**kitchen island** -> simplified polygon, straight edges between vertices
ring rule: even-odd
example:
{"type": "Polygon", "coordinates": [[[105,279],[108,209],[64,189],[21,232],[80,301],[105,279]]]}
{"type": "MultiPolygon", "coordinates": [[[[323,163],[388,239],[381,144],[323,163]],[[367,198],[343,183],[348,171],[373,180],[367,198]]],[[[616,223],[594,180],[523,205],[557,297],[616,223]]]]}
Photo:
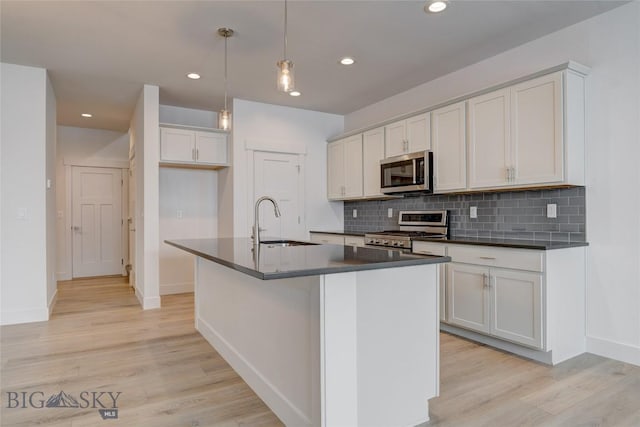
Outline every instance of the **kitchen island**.
{"type": "Polygon", "coordinates": [[[196,255],[195,304],[196,328],[287,426],[409,426],[428,421],[428,400],[439,394],[439,353],[438,264],[449,261],[448,257],[414,255],[393,250],[332,245],[286,246],[263,244],[255,251],[250,239],[229,238],[166,241],[171,245],[196,255]]]}

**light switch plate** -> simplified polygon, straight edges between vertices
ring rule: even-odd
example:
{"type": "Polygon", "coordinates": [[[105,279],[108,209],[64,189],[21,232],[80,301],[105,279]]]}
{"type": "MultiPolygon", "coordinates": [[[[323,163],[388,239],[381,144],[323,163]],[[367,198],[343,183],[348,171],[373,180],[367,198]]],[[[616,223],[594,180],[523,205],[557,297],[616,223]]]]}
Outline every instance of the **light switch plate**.
{"type": "Polygon", "coordinates": [[[353,218],[357,218],[357,209],[353,209],[352,214],[353,218]]]}
{"type": "Polygon", "coordinates": [[[555,204],[547,204],[547,218],[557,218],[557,205],[555,204]]]}
{"type": "Polygon", "coordinates": [[[472,206],[471,208],[470,206],[470,218],[474,219],[477,218],[477,208],[476,206],[472,206]]]}
{"type": "Polygon", "coordinates": [[[392,218],[393,216],[393,208],[388,208],[388,218],[392,218]]]}

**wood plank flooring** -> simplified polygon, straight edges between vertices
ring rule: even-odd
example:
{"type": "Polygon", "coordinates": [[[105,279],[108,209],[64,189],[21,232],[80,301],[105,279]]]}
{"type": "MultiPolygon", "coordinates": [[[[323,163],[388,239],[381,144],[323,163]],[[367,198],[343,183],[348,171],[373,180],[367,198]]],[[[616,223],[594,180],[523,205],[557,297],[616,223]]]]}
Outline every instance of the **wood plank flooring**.
{"type": "MultiPolygon", "coordinates": [[[[162,297],[162,309],[142,312],[133,293],[123,278],[115,277],[59,282],[58,299],[51,320],[46,322],[0,327],[2,405],[0,409],[0,426],[184,426],[189,427],[282,426],[279,420],[195,330],[193,324],[193,295],[185,294],[162,297]],[[118,420],[103,420],[95,408],[8,408],[8,392],[44,392],[44,399],[62,390],[77,398],[81,391],[118,392],[118,420]]],[[[614,426],[640,427],[640,368],[593,355],[586,354],[552,368],[447,334],[441,334],[441,396],[430,402],[431,421],[424,426],[614,426]]]]}

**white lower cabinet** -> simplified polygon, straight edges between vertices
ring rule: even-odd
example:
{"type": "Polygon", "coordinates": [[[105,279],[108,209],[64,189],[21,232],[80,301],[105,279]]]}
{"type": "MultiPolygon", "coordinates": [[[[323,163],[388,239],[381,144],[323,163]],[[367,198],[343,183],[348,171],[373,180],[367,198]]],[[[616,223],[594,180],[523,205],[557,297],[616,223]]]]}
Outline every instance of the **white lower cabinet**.
{"type": "Polygon", "coordinates": [[[453,260],[443,268],[447,270],[440,274],[441,303],[440,308],[442,330],[459,335],[549,364],[556,364],[585,352],[585,279],[584,272],[586,251],[584,247],[578,247],[548,250],[505,248],[492,246],[472,245],[414,241],[413,252],[430,255],[447,255],[453,260]]]}
{"type": "Polygon", "coordinates": [[[365,247],[364,237],[362,236],[345,235],[344,238],[344,245],[347,246],[365,247]]]}

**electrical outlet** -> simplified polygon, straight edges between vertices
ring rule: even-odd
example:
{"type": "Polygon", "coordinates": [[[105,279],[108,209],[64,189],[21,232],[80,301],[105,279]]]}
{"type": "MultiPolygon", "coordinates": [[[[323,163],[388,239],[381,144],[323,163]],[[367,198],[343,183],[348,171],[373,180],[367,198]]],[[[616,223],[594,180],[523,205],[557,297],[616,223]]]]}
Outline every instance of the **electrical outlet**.
{"type": "Polygon", "coordinates": [[[17,216],[16,214],[18,220],[26,220],[27,213],[26,208],[18,208],[17,212],[17,216]]]}
{"type": "Polygon", "coordinates": [[[557,218],[557,205],[555,204],[547,204],[547,218],[557,218]]]}
{"type": "Polygon", "coordinates": [[[177,219],[182,219],[183,217],[183,211],[181,210],[177,210],[177,219]]]}
{"type": "Polygon", "coordinates": [[[477,208],[476,206],[472,206],[471,208],[470,206],[470,218],[474,219],[477,218],[477,208]]]}
{"type": "Polygon", "coordinates": [[[357,209],[353,209],[352,214],[353,218],[357,218],[357,209]]]}
{"type": "Polygon", "coordinates": [[[388,213],[387,211],[388,218],[392,218],[393,216],[393,208],[388,208],[388,213]]]}

